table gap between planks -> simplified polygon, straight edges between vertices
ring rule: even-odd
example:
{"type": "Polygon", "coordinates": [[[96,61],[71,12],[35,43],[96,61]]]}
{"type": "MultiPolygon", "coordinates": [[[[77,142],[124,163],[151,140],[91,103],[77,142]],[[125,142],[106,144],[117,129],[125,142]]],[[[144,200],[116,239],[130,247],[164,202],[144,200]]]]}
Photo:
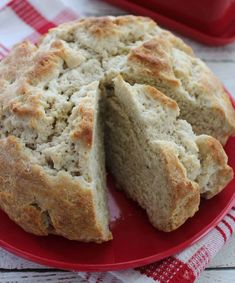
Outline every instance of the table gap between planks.
{"type": "MultiPolygon", "coordinates": [[[[15,256],[1,249],[0,250],[0,283],[24,283],[49,282],[53,283],[57,282],[70,283],[85,283],[87,281],[80,278],[76,273],[53,269],[30,262],[15,256]]],[[[235,96],[235,44],[231,44],[224,47],[211,48],[184,37],[182,38],[192,46],[197,56],[204,60],[215,73],[223,82],[227,89],[235,96]]],[[[235,282],[235,237],[233,236],[203,272],[201,276],[195,283],[214,283],[218,282],[223,283],[231,283],[235,282]]],[[[99,0],[61,0],[67,5],[75,9],[80,16],[90,16],[117,15],[126,14],[126,12],[99,0]]]]}

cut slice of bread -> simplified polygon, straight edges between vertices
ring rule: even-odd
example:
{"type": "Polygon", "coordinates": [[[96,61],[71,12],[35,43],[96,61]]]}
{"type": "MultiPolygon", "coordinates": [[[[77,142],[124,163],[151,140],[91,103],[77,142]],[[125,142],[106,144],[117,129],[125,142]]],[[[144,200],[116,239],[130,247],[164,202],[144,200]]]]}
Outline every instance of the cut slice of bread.
{"type": "Polygon", "coordinates": [[[200,192],[209,198],[220,191],[232,178],[232,170],[227,164],[227,158],[220,143],[213,138],[205,135],[201,136],[196,136],[187,122],[178,118],[179,114],[179,109],[176,103],[151,86],[136,84],[132,86],[126,83],[120,76],[114,79],[114,89],[107,92],[107,106],[106,152],[108,167],[119,185],[127,194],[136,201],[146,210],[150,220],[154,226],[163,231],[172,231],[184,223],[188,218],[193,216],[198,209],[200,198],[200,192]]]}
{"type": "Polygon", "coordinates": [[[99,82],[95,81],[82,87],[76,92],[74,84],[69,88],[68,80],[66,90],[54,86],[53,80],[57,80],[62,72],[68,70],[63,64],[63,60],[55,53],[34,53],[35,47],[28,43],[24,43],[14,49],[11,55],[1,65],[1,75],[4,80],[1,93],[0,148],[0,207],[17,223],[27,231],[39,235],[57,234],[73,240],[90,241],[100,242],[110,240],[112,236],[108,228],[109,222],[106,198],[105,167],[103,141],[103,129],[100,108],[100,98],[99,82]]]}

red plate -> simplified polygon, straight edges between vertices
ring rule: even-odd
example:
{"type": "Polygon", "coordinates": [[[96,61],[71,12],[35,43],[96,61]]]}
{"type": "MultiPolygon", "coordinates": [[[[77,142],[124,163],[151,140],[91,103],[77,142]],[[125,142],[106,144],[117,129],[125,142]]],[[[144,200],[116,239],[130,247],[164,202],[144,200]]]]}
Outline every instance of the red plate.
{"type": "MultiPolygon", "coordinates": [[[[1,225],[0,226],[0,245],[4,248],[15,254],[38,263],[63,269],[85,271],[104,271],[122,269],[144,265],[164,258],[182,250],[195,242],[213,228],[224,216],[233,205],[235,198],[235,179],[218,195],[210,200],[201,200],[200,209],[193,218],[189,219],[185,224],[175,231],[170,233],[161,232],[153,228],[150,224],[144,211],[133,202],[125,198],[123,194],[115,189],[111,178],[108,179],[109,195],[109,203],[111,215],[111,227],[113,234],[114,240],[103,244],[81,243],[74,241],[70,241],[58,236],[41,237],[32,235],[23,231],[21,228],[11,221],[5,213],[0,212],[1,225]]],[[[230,138],[225,148],[229,158],[229,163],[235,171],[235,138],[230,138]]]]}

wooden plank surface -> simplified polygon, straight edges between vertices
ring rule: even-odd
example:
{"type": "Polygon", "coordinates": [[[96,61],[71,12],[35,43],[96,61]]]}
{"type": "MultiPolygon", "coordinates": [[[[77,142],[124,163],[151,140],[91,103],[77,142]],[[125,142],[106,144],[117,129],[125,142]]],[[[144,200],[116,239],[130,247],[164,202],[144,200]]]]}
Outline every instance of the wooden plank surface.
{"type": "Polygon", "coordinates": [[[235,270],[225,269],[227,270],[221,269],[214,269],[210,270],[205,270],[202,274],[199,280],[198,280],[194,283],[234,283],[235,281],[235,270]]]}
{"type": "MultiPolygon", "coordinates": [[[[20,283],[27,282],[46,282],[81,283],[88,282],[78,277],[77,273],[56,270],[45,267],[22,259],[0,249],[0,283],[15,282],[20,283]]],[[[224,83],[228,90],[235,95],[235,44],[233,44],[223,47],[214,48],[208,47],[189,39],[185,38],[185,40],[194,48],[195,54],[204,60],[224,83]]],[[[208,267],[202,274],[197,283],[231,283],[235,282],[235,237],[233,237],[217,255],[213,260],[208,267]]],[[[64,3],[77,11],[80,16],[113,15],[126,14],[126,12],[98,0],[63,0],[64,3]]]]}
{"type": "Polygon", "coordinates": [[[28,270],[26,271],[22,270],[22,271],[18,270],[20,271],[2,271],[1,274],[0,282],[15,283],[40,283],[44,282],[57,283],[57,282],[62,283],[86,283],[87,281],[79,277],[76,273],[63,271],[54,270],[48,271],[44,270],[32,271],[28,270]]]}

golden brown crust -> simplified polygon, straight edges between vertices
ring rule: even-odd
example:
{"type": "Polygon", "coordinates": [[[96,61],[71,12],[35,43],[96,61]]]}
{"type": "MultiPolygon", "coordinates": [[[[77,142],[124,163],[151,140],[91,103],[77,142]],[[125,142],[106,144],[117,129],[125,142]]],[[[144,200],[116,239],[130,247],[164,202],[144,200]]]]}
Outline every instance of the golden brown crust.
{"type": "Polygon", "coordinates": [[[171,198],[171,208],[169,220],[162,226],[159,228],[167,233],[176,229],[183,224],[186,220],[194,215],[199,208],[200,198],[200,192],[198,184],[189,180],[186,176],[186,172],[182,165],[176,156],[174,152],[169,148],[165,147],[161,149],[161,157],[165,165],[165,176],[167,177],[169,190],[169,194],[171,198]]]}
{"type": "Polygon", "coordinates": [[[23,117],[33,117],[38,118],[40,117],[42,113],[40,110],[40,94],[32,96],[30,95],[25,95],[25,98],[24,96],[23,101],[19,101],[13,100],[11,101],[9,107],[12,113],[18,116],[23,117]]]}
{"type": "Polygon", "coordinates": [[[166,30],[161,30],[161,33],[159,34],[160,38],[167,40],[168,40],[171,45],[176,48],[183,51],[189,55],[192,56],[194,56],[194,52],[193,52],[192,48],[185,43],[179,38],[175,36],[170,32],[166,30]]]}
{"type": "Polygon", "coordinates": [[[34,85],[41,81],[46,79],[46,81],[53,78],[56,74],[57,75],[59,70],[63,63],[63,60],[58,55],[53,52],[47,52],[49,53],[36,54],[38,55],[34,58],[34,62],[33,67],[28,73],[27,76],[27,80],[30,84],[34,85]]]}
{"type": "MultiPolygon", "coordinates": [[[[172,66],[170,52],[169,45],[166,41],[160,38],[154,38],[144,43],[140,46],[136,48],[132,49],[128,57],[129,64],[134,64],[137,69],[141,72],[143,77],[148,76],[149,80],[153,79],[160,80],[164,79],[170,85],[174,87],[179,86],[179,81],[175,78],[172,66]]],[[[140,78],[136,78],[137,80],[140,78]]],[[[128,78],[128,73],[127,76],[128,78]]]]}
{"type": "Polygon", "coordinates": [[[15,114],[20,116],[37,117],[41,114],[39,100],[40,92],[36,96],[34,95],[39,91],[33,86],[41,82],[45,85],[52,78],[57,75],[63,63],[62,58],[57,55],[56,51],[44,52],[37,52],[37,48],[32,44],[28,42],[24,42],[15,46],[9,56],[1,62],[0,69],[0,102],[5,108],[9,107],[13,112],[15,114]]]}
{"type": "Polygon", "coordinates": [[[0,78],[11,81],[11,83],[17,79],[23,79],[23,81],[26,81],[31,84],[32,83],[34,84],[45,80],[47,81],[48,77],[51,78],[58,70],[63,63],[63,57],[65,57],[65,50],[62,45],[57,42],[53,44],[51,49],[47,51],[46,50],[42,51],[37,47],[31,43],[27,41],[25,41],[14,46],[11,52],[1,63],[1,67],[0,78]]]}
{"type": "Polygon", "coordinates": [[[98,38],[102,38],[110,36],[114,35],[112,34],[118,32],[115,24],[110,18],[106,17],[103,17],[99,18],[95,18],[85,19],[81,20],[80,24],[89,32],[95,37],[98,38]]]}
{"type": "Polygon", "coordinates": [[[9,216],[13,220],[28,232],[38,235],[47,235],[50,233],[61,235],[72,240],[91,241],[100,242],[109,240],[112,238],[111,234],[106,235],[100,226],[97,218],[93,201],[92,190],[83,186],[67,175],[59,175],[55,177],[47,175],[41,166],[32,165],[23,152],[23,150],[16,138],[11,136],[6,139],[1,139],[0,144],[0,206],[9,216]]]}
{"type": "Polygon", "coordinates": [[[78,26],[82,26],[85,30],[95,37],[95,38],[102,39],[109,37],[113,37],[115,34],[119,34],[121,30],[121,28],[127,26],[125,25],[133,24],[135,25],[139,23],[145,23],[143,22],[150,24],[155,27],[156,23],[149,18],[137,16],[127,15],[129,16],[109,17],[93,17],[82,19],[76,23],[78,26]]]}
{"type": "Polygon", "coordinates": [[[146,93],[148,93],[153,98],[160,102],[164,105],[173,110],[177,110],[178,112],[178,107],[177,103],[173,100],[164,95],[163,93],[159,91],[155,88],[151,86],[147,85],[144,86],[146,93]]]}
{"type": "Polygon", "coordinates": [[[73,68],[79,66],[83,58],[82,57],[79,53],[79,51],[74,51],[66,45],[66,43],[61,40],[58,39],[53,41],[50,47],[53,51],[58,57],[62,58],[67,65],[67,67],[69,67],[73,68]]]}
{"type": "Polygon", "coordinates": [[[93,126],[94,118],[93,109],[83,106],[85,105],[80,105],[78,108],[78,110],[81,115],[81,120],[76,128],[72,131],[71,136],[72,140],[76,141],[77,140],[83,140],[88,147],[91,147],[92,145],[93,130],[93,126]]]}
{"type": "Polygon", "coordinates": [[[1,66],[0,78],[3,78],[11,83],[12,83],[18,79],[22,81],[28,82],[30,84],[35,84],[42,81],[50,79],[57,74],[59,67],[63,64],[63,60],[56,53],[52,51],[44,52],[38,52],[38,48],[34,45],[26,41],[19,44],[14,47],[8,57],[7,57],[2,61],[1,66]]]}
{"type": "Polygon", "coordinates": [[[34,45],[27,41],[18,44],[14,46],[10,53],[6,58],[2,60],[1,65],[1,66],[0,78],[3,78],[11,83],[16,80],[19,76],[21,76],[24,71],[30,67],[28,66],[32,66],[32,56],[36,53],[37,49],[34,45]]]}
{"type": "Polygon", "coordinates": [[[207,191],[202,194],[202,197],[209,199],[216,195],[224,189],[229,182],[233,179],[234,175],[233,170],[227,163],[228,159],[227,156],[222,148],[221,144],[217,140],[210,136],[205,135],[197,136],[196,142],[199,148],[200,157],[203,160],[202,167],[205,162],[209,168],[209,165],[211,165],[213,171],[213,167],[218,167],[215,175],[210,178],[214,185],[212,190],[207,191]]]}

